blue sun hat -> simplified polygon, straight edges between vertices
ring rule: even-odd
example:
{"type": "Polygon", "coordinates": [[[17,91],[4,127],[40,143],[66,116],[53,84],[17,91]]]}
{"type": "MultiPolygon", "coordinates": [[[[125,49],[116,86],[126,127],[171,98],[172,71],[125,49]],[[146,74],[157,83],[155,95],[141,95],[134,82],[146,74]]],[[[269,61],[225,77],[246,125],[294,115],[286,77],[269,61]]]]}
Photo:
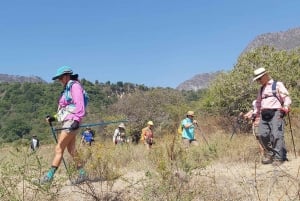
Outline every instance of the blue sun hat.
{"type": "Polygon", "coordinates": [[[59,68],[58,67],[56,74],[52,79],[52,80],[56,80],[57,79],[62,75],[67,74],[71,74],[72,76],[73,72],[72,69],[68,66],[63,66],[59,68]]]}

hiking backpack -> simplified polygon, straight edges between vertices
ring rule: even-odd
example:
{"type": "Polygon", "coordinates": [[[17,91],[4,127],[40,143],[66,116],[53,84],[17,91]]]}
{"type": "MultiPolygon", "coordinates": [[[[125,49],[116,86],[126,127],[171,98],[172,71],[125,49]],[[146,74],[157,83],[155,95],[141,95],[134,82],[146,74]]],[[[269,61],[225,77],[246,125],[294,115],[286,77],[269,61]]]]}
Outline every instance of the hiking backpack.
{"type": "MultiPolygon", "coordinates": [[[[280,99],[277,95],[276,88],[277,82],[275,79],[272,84],[272,93],[274,97],[276,97],[281,104],[282,106],[283,102],[281,99],[280,101],[280,99]]],[[[260,95],[262,99],[263,86],[262,85],[260,92],[260,95]]]]}
{"type": "Polygon", "coordinates": [[[177,131],[179,135],[182,135],[183,130],[183,126],[181,121],[177,129],[177,131]]]}
{"type": "MultiPolygon", "coordinates": [[[[70,80],[67,84],[65,89],[64,92],[63,92],[68,103],[71,103],[72,102],[71,89],[72,85],[76,82],[74,80],[70,80]]],[[[82,85],[78,82],[81,86],[83,90],[84,108],[85,107],[86,108],[88,104],[89,101],[89,97],[87,93],[84,89],[82,85]]]]}

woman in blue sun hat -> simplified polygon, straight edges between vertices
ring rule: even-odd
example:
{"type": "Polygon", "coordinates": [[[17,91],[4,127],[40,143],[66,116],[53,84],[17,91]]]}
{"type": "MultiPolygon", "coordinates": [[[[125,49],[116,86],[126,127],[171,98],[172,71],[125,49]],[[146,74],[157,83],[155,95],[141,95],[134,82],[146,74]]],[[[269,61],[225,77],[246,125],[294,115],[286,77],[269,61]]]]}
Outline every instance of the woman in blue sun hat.
{"type": "Polygon", "coordinates": [[[58,80],[63,85],[64,89],[59,99],[58,104],[58,112],[54,117],[48,116],[46,120],[50,123],[57,120],[62,123],[62,128],[66,128],[58,135],[57,144],[55,148],[55,155],[51,167],[44,177],[40,179],[40,184],[51,182],[53,179],[54,175],[60,164],[63,158],[63,154],[65,149],[66,148],[74,160],[77,165],[79,176],[74,183],[79,183],[85,181],[87,177],[85,170],[83,168],[78,156],[75,144],[76,140],[76,136],[79,130],[80,123],[85,115],[85,111],[84,98],[83,94],[84,92],[83,88],[78,80],[78,74],[73,74],[73,70],[68,66],[63,66],[58,68],[56,73],[52,80],[58,80]]]}

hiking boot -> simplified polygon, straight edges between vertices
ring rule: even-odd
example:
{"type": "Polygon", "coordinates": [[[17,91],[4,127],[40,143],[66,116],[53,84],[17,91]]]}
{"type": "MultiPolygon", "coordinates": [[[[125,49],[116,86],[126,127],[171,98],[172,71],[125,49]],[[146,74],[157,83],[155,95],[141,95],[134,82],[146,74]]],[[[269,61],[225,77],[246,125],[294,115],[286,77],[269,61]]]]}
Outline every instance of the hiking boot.
{"type": "Polygon", "coordinates": [[[275,160],[272,162],[273,167],[274,166],[279,166],[284,163],[284,161],[279,159],[275,160]]]}
{"type": "Polygon", "coordinates": [[[82,183],[88,180],[88,176],[85,174],[79,174],[79,176],[73,181],[70,182],[74,185],[82,183]]]}
{"type": "Polygon", "coordinates": [[[271,164],[273,161],[272,157],[268,156],[263,156],[263,157],[261,161],[262,164],[271,164]]]}
{"type": "Polygon", "coordinates": [[[46,175],[42,177],[41,178],[32,180],[33,183],[41,185],[50,184],[52,182],[53,178],[51,178],[46,175]]]}

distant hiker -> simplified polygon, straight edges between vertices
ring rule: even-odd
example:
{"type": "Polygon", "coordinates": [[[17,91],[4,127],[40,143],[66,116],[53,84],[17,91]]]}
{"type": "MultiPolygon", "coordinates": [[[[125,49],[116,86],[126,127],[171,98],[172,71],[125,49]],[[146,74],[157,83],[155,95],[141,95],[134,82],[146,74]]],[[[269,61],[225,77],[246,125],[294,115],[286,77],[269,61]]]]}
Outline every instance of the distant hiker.
{"type": "Polygon", "coordinates": [[[273,80],[268,73],[265,68],[259,68],[254,71],[254,77],[253,81],[256,81],[262,85],[258,92],[256,101],[256,105],[257,111],[253,111],[257,116],[260,112],[260,120],[258,129],[258,133],[259,139],[265,150],[265,155],[261,162],[264,164],[268,164],[279,165],[287,160],[286,155],[286,148],[284,138],[284,121],[283,117],[289,113],[290,109],[291,99],[287,90],[282,82],[276,81],[273,80]]]}
{"type": "Polygon", "coordinates": [[[39,140],[36,135],[33,135],[31,141],[31,145],[30,146],[32,151],[36,151],[39,147],[40,143],[39,145],[39,140]]]}
{"type": "Polygon", "coordinates": [[[144,128],[142,130],[141,138],[145,145],[146,145],[147,149],[150,149],[151,148],[153,144],[153,140],[154,136],[153,131],[154,123],[152,121],[148,121],[147,124],[148,125],[144,128]]]}
{"type": "Polygon", "coordinates": [[[85,144],[87,143],[90,147],[93,141],[94,143],[94,133],[91,129],[90,127],[87,127],[84,132],[82,132],[81,144],[85,144]]]}
{"type": "Polygon", "coordinates": [[[127,142],[126,135],[125,127],[124,123],[120,123],[122,124],[119,124],[118,128],[115,129],[113,137],[113,143],[117,145],[118,144],[122,144],[127,142]]]}
{"type": "Polygon", "coordinates": [[[133,131],[131,134],[131,142],[134,144],[138,144],[141,139],[141,132],[137,131],[133,131]]]}
{"type": "Polygon", "coordinates": [[[80,83],[77,81],[78,77],[78,74],[74,74],[71,68],[67,66],[63,66],[59,68],[58,67],[56,75],[51,80],[56,80],[58,79],[63,86],[64,89],[59,99],[58,104],[58,112],[56,116],[48,116],[46,120],[51,124],[53,121],[57,120],[62,123],[62,128],[66,128],[58,135],[57,144],[55,148],[55,155],[53,160],[52,165],[48,172],[39,180],[40,184],[48,183],[52,181],[55,173],[57,170],[62,160],[64,151],[67,147],[68,152],[72,157],[77,167],[78,173],[78,178],[72,183],[81,183],[87,179],[87,175],[78,156],[75,144],[76,140],[76,136],[79,130],[80,123],[85,115],[85,107],[84,96],[83,94],[84,90],[80,83]],[[71,88],[67,89],[70,83],[72,83],[71,88]]]}
{"type": "Polygon", "coordinates": [[[244,123],[244,113],[242,112],[240,112],[237,117],[234,117],[233,124],[233,128],[232,135],[234,134],[241,133],[242,131],[242,126],[244,123]]]}
{"type": "Polygon", "coordinates": [[[256,138],[259,144],[259,147],[261,155],[264,156],[264,150],[263,146],[260,141],[259,138],[258,133],[258,129],[260,117],[259,111],[257,111],[256,105],[256,101],[255,99],[252,103],[252,109],[245,114],[244,117],[245,119],[250,120],[251,120],[252,124],[252,130],[253,134],[256,138]]]}
{"type": "Polygon", "coordinates": [[[198,146],[199,144],[195,138],[195,126],[199,125],[198,124],[197,121],[193,119],[195,115],[194,112],[195,111],[188,111],[186,115],[186,118],[182,120],[182,125],[183,129],[182,134],[182,140],[185,147],[190,147],[188,146],[193,145],[198,146]]]}

